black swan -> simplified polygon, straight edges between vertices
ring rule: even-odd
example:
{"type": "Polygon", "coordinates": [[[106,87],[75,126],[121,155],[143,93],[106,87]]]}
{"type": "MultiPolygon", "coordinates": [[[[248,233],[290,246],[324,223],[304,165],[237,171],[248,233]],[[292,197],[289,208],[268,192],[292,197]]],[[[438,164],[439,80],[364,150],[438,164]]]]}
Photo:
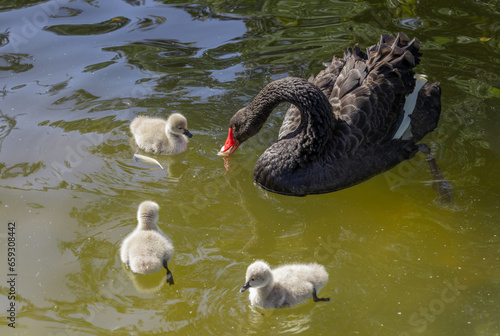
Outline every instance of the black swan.
{"type": "MultiPolygon", "coordinates": [[[[419,150],[426,153],[435,178],[443,179],[427,146],[417,144],[425,135],[436,128],[441,110],[439,83],[427,83],[424,76],[415,75],[413,68],[420,62],[420,42],[415,38],[411,40],[401,32],[396,38],[387,34],[382,35],[378,44],[368,47],[366,54],[356,45],[346,50],[343,58],[334,56],[331,64],[314,78],[308,81],[298,78],[288,77],[271,82],[257,95],[249,105],[239,110],[230,120],[228,138],[218,154],[224,156],[232,154],[240,144],[259,132],[269,115],[278,104],[285,102],[291,103],[279,132],[278,140],[263,153],[257,162],[254,172],[254,181],[267,190],[281,194],[298,196],[331,192],[352,186],[390,169],[405,160],[412,158],[419,150]]],[[[446,189],[444,198],[451,198],[451,191],[446,189]]]]}

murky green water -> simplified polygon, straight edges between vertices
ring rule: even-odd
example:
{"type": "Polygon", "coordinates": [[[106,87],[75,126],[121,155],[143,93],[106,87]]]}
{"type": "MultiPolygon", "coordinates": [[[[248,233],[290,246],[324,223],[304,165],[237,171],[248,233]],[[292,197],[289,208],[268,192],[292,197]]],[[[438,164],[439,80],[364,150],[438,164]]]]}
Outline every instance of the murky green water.
{"type": "Polygon", "coordinates": [[[0,329],[1,335],[145,335],[168,332],[181,335],[303,334],[310,335],[500,335],[500,225],[499,221],[500,105],[500,6],[498,1],[244,1],[179,1],[59,0],[55,1],[0,1],[0,190],[1,238],[0,329]],[[430,185],[428,166],[420,156],[353,188],[329,194],[294,198],[269,193],[253,185],[252,172],[258,156],[275,140],[286,106],[280,106],[259,135],[243,145],[231,159],[231,170],[226,172],[222,159],[214,155],[226,139],[228,119],[270,81],[290,75],[308,77],[322,69],[322,63],[357,42],[364,48],[376,42],[380,33],[401,31],[422,41],[424,57],[418,71],[443,84],[442,117],[438,129],[424,140],[431,146],[444,173],[454,186],[455,205],[442,207],[430,185]],[[290,309],[263,311],[249,307],[246,293],[240,293],[246,268],[254,259],[264,259],[273,265],[287,262],[316,261],[326,266],[331,280],[321,292],[331,302],[309,303],[290,309]],[[137,206],[147,198],[161,204],[160,226],[172,239],[177,250],[171,265],[176,285],[166,286],[164,272],[151,276],[133,277],[121,264],[118,254],[121,239],[134,228],[137,206]],[[133,161],[128,124],[137,115],[165,116],[175,111],[186,115],[193,136],[187,154],[172,157],[156,156],[168,170],[133,161]],[[15,265],[10,270],[6,256],[15,237],[15,265]],[[10,306],[15,304],[15,329],[9,328],[10,306]],[[14,232],[7,223],[16,222],[14,232]]]}

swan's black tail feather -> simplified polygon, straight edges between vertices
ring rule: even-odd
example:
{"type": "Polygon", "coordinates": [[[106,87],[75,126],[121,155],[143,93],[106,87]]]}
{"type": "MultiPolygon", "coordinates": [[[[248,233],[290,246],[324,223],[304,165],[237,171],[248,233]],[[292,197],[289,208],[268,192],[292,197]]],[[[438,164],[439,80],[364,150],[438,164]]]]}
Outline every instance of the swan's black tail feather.
{"type": "Polygon", "coordinates": [[[388,63],[393,67],[404,82],[404,90],[408,93],[413,90],[415,84],[413,68],[420,63],[420,57],[423,55],[420,52],[420,41],[415,38],[411,40],[403,33],[399,33],[396,38],[395,38],[388,34],[383,34],[378,44],[367,48],[368,59],[367,64],[369,69],[371,70],[383,64],[388,63]]]}
{"type": "Polygon", "coordinates": [[[441,108],[441,90],[439,81],[434,83],[426,83],[419,93],[415,108],[413,112],[410,116],[411,120],[411,128],[414,142],[418,142],[427,134],[433,131],[437,127],[440,116],[441,108]]]}

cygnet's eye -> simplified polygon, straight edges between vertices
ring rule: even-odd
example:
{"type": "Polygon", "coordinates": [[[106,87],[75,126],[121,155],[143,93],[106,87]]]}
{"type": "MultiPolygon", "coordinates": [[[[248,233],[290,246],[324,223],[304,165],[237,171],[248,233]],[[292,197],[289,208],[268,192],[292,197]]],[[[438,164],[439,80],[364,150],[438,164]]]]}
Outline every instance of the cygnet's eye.
{"type": "Polygon", "coordinates": [[[251,281],[255,281],[255,278],[251,278],[251,281]]]}

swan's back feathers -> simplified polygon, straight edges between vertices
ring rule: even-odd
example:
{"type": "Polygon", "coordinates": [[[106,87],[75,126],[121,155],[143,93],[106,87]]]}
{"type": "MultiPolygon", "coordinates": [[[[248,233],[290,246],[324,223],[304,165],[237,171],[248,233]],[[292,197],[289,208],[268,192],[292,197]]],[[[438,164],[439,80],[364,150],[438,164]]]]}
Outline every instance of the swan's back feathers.
{"type": "Polygon", "coordinates": [[[382,35],[378,44],[368,48],[366,53],[362,52],[356,44],[353,49],[349,49],[344,53],[345,65],[338,76],[331,94],[329,98],[335,114],[338,119],[346,121],[350,127],[361,130],[362,138],[356,139],[368,146],[386,142],[392,138],[403,118],[402,110],[406,96],[412,92],[415,86],[415,81],[413,69],[419,62],[420,53],[419,51],[420,43],[416,38],[410,41],[406,35],[401,33],[395,38],[386,34],[382,35]]]}
{"type": "Polygon", "coordinates": [[[357,44],[355,44],[354,49],[348,48],[344,53],[344,57],[345,63],[334,84],[330,98],[336,97],[340,99],[362,84],[368,74],[366,64],[367,56],[359,48],[357,44]]]}
{"type": "Polygon", "coordinates": [[[331,63],[314,78],[311,79],[310,82],[317,86],[328,98],[332,91],[336,81],[345,64],[345,60],[336,56],[334,56],[331,63]]]}

